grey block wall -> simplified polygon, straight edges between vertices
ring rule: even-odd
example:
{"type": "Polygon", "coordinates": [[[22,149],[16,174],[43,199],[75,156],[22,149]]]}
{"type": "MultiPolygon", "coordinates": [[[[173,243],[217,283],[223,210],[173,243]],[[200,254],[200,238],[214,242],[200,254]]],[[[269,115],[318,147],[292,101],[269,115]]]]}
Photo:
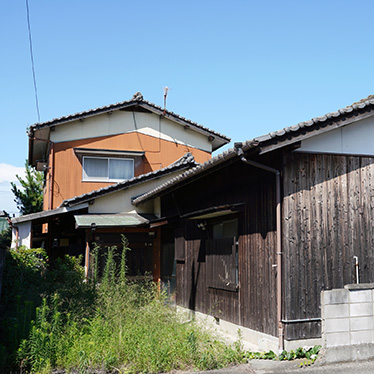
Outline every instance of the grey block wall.
{"type": "Polygon", "coordinates": [[[357,285],[346,285],[344,289],[339,289],[326,291],[322,291],[321,296],[322,330],[322,336],[325,348],[354,345],[369,344],[374,343],[374,284],[361,284],[357,285]]]}

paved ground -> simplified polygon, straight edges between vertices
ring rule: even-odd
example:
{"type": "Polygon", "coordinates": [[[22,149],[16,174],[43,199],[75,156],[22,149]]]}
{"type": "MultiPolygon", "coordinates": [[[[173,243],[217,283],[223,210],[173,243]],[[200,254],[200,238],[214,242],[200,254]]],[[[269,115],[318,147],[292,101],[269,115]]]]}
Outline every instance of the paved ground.
{"type": "Polygon", "coordinates": [[[329,364],[329,365],[316,361],[316,363],[309,367],[303,367],[301,368],[298,366],[302,360],[288,361],[290,362],[284,361],[283,362],[267,360],[253,360],[248,364],[235,366],[230,368],[205,372],[193,373],[196,374],[261,374],[307,374],[367,374],[374,374],[374,361],[361,361],[350,363],[329,364]]]}
{"type": "Polygon", "coordinates": [[[256,362],[252,361],[250,365],[256,374],[274,374],[278,373],[287,374],[294,374],[298,373],[303,374],[349,374],[353,373],[358,374],[374,374],[374,361],[364,361],[324,365],[323,362],[317,362],[311,366],[299,368],[299,362],[295,361],[287,362],[276,362],[261,360],[256,360],[256,362]]]}

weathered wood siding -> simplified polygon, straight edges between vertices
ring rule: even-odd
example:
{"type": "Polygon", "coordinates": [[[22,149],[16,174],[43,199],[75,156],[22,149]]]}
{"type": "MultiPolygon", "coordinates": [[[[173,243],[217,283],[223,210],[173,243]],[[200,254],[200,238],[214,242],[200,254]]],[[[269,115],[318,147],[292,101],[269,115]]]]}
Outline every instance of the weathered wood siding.
{"type": "MultiPolygon", "coordinates": [[[[360,264],[360,282],[374,282],[374,158],[337,155],[324,155],[293,153],[283,153],[283,241],[284,263],[284,296],[285,320],[295,320],[321,317],[320,308],[320,291],[335,288],[342,288],[345,284],[356,282],[353,256],[358,256],[360,264]]],[[[293,339],[317,337],[321,335],[321,326],[319,322],[286,323],[286,339],[293,339]]]]}
{"type": "Polygon", "coordinates": [[[259,331],[276,336],[277,332],[276,313],[276,270],[272,265],[276,263],[275,210],[275,177],[271,174],[247,165],[238,160],[230,165],[208,174],[193,183],[188,184],[162,198],[162,211],[166,216],[183,215],[203,209],[221,205],[243,203],[241,211],[237,213],[239,224],[238,254],[239,258],[239,287],[237,291],[226,290],[208,287],[206,281],[206,261],[205,263],[207,232],[198,228],[196,220],[183,220],[184,227],[182,231],[176,229],[177,279],[177,304],[192,309],[259,331]]]}

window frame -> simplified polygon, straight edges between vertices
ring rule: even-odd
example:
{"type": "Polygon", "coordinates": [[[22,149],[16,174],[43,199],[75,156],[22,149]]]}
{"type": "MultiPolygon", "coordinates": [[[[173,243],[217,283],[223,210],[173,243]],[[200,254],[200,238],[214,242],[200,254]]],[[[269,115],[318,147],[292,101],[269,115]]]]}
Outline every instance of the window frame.
{"type": "Polygon", "coordinates": [[[238,291],[239,287],[239,246],[238,246],[240,231],[239,233],[240,221],[240,216],[236,215],[228,215],[230,216],[216,218],[209,223],[209,237],[211,238],[206,240],[206,251],[205,255],[206,271],[206,282],[208,288],[225,290],[228,291],[238,291]],[[232,223],[232,222],[236,221],[236,231],[235,235],[218,237],[214,238],[214,226],[222,224],[232,223]],[[217,256],[221,257],[219,263],[228,265],[231,264],[230,273],[231,273],[227,283],[222,279],[218,279],[222,277],[218,269],[222,266],[217,266],[217,256]],[[226,248],[225,253],[220,255],[217,253],[211,253],[212,244],[217,248],[223,248],[219,243],[225,243],[224,247],[226,248]],[[228,251],[232,252],[229,255],[228,251]]]}
{"type": "Polygon", "coordinates": [[[133,178],[135,170],[134,171],[135,165],[134,160],[133,158],[123,157],[118,157],[94,156],[84,155],[82,158],[82,181],[85,182],[96,182],[100,183],[100,182],[104,183],[111,182],[118,182],[133,178]],[[131,162],[131,166],[132,176],[129,178],[125,178],[119,179],[109,178],[110,164],[110,160],[124,160],[129,161],[131,162]],[[92,177],[87,177],[87,175],[85,171],[85,159],[92,159],[107,160],[107,174],[106,178],[92,177]]]}

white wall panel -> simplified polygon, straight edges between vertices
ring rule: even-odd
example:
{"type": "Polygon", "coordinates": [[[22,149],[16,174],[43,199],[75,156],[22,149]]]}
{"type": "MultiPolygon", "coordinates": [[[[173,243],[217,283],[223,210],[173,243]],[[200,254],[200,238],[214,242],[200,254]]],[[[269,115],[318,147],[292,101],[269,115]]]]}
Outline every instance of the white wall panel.
{"type": "Polygon", "coordinates": [[[138,131],[144,134],[165,140],[193,147],[210,152],[212,151],[212,145],[207,136],[193,130],[192,127],[185,129],[184,126],[170,120],[163,118],[155,114],[135,112],[135,120],[132,112],[116,111],[111,114],[103,114],[88,118],[82,121],[78,120],[58,126],[55,126],[55,130],[51,134],[51,140],[54,142],[60,142],[114,135],[138,131]]]}
{"type": "Polygon", "coordinates": [[[368,118],[349,125],[328,132],[302,141],[301,146],[297,151],[316,153],[332,153],[341,154],[364,155],[374,155],[374,118],[368,118]]]}

